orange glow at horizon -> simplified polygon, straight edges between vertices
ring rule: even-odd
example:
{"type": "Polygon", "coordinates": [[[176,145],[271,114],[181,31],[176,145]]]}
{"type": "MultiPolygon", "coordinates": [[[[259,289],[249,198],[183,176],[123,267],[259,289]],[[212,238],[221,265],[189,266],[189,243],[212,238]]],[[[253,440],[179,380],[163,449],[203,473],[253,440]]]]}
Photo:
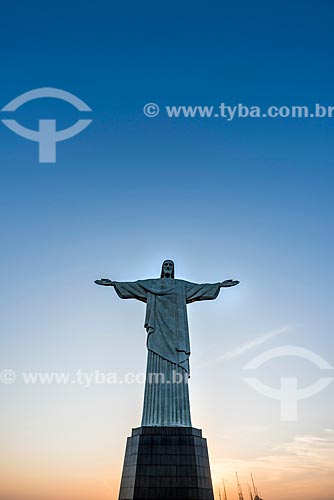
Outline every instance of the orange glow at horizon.
{"type": "MultiPolygon", "coordinates": [[[[321,437],[305,436],[288,443],[280,455],[257,458],[253,460],[231,459],[219,459],[213,442],[210,448],[212,476],[216,499],[224,478],[228,500],[235,500],[237,496],[235,473],[237,470],[245,499],[249,499],[248,488],[250,481],[250,472],[253,472],[257,488],[263,500],[310,500],[315,498],[319,500],[329,500],[333,498],[332,455],[333,434],[329,431],[321,437]]],[[[117,461],[112,462],[111,455],[90,456],[75,455],[72,450],[71,456],[52,456],[52,449],[49,453],[39,458],[30,454],[28,450],[16,456],[12,454],[6,462],[0,462],[1,470],[5,474],[0,483],[0,500],[117,500],[118,496],[124,449],[117,451],[117,461]]]]}

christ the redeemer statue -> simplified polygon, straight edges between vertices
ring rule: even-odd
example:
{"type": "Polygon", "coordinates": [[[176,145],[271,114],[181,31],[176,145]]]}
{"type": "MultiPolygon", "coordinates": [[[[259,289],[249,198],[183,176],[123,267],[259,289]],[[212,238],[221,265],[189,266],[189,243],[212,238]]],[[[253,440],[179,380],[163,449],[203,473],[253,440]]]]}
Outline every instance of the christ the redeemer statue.
{"type": "Polygon", "coordinates": [[[182,426],[191,427],[191,423],[188,384],[190,347],[186,304],[202,300],[212,300],[217,298],[221,287],[230,287],[238,284],[238,281],[228,280],[221,282],[209,284],[198,284],[174,278],[174,262],[166,259],[162,264],[161,277],[156,279],[139,280],[134,282],[120,282],[103,279],[94,281],[100,285],[114,287],[119,297],[123,299],[136,299],[147,303],[145,325],[148,334],[147,341],[148,357],[142,422],[141,426],[182,426]]]}

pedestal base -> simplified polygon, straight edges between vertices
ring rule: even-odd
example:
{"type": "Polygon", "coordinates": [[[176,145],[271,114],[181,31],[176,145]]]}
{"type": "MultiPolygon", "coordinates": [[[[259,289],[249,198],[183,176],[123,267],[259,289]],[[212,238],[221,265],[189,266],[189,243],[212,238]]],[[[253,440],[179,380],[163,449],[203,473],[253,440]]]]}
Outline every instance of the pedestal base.
{"type": "Polygon", "coordinates": [[[141,427],[132,430],[132,436],[127,439],[126,449],[120,491],[118,500],[168,500],[172,499],[185,500],[214,500],[206,439],[202,438],[202,431],[191,427],[141,427]]]}

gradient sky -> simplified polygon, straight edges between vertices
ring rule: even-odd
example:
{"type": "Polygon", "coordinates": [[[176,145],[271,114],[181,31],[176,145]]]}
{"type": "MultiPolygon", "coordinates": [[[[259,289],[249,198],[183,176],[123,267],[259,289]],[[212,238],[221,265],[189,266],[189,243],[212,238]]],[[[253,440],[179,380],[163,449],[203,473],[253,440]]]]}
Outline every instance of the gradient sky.
{"type": "MultiPolygon", "coordinates": [[[[334,104],[333,37],[334,8],[331,1],[263,2],[136,2],[32,2],[2,5],[0,38],[2,47],[0,109],[23,92],[48,85],[74,93],[92,107],[93,123],[85,132],[57,146],[57,164],[39,164],[37,144],[19,137],[0,124],[2,311],[1,320],[0,369],[15,369],[18,379],[13,385],[1,384],[0,500],[113,500],[117,498],[126,437],[140,422],[144,384],[27,385],[22,382],[21,371],[85,372],[143,373],[146,367],[144,304],[120,300],[112,290],[94,286],[94,279],[134,280],[158,276],[163,258],[175,259],[177,277],[199,282],[214,282],[236,277],[242,283],[236,288],[222,291],[217,301],[189,305],[192,353],[190,389],[193,425],[202,429],[208,441],[215,491],[225,477],[229,499],[236,499],[234,472],[238,470],[245,493],[251,470],[265,500],[332,500],[333,385],[312,398],[300,402],[298,422],[280,422],[279,403],[255,392],[245,384],[243,366],[258,354],[280,345],[297,345],[317,353],[333,364],[333,265],[333,120],[280,119],[272,120],[169,119],[162,112],[156,119],[143,116],[143,104],[153,101],[160,105],[211,105],[244,103],[250,106],[334,104]]],[[[275,359],[258,370],[258,379],[278,388],[280,377],[297,377],[302,388],[329,374],[320,372],[311,362],[296,358],[275,359]]],[[[57,118],[57,128],[68,127],[80,114],[64,102],[47,99],[26,104],[16,114],[20,123],[36,129],[39,118],[57,118]]]]}

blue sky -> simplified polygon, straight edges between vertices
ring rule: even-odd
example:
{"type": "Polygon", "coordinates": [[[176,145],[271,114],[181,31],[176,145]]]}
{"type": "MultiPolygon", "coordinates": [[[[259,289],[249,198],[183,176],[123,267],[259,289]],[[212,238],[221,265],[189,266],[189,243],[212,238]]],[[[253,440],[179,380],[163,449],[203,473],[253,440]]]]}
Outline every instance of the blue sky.
{"type": "MultiPolygon", "coordinates": [[[[107,370],[121,372],[145,370],[144,305],[120,300],[108,289],[97,288],[92,282],[99,277],[127,280],[158,276],[163,258],[174,258],[177,276],[194,281],[218,281],[232,277],[242,281],[238,288],[224,291],[216,302],[192,305],[189,311],[193,351],[191,391],[194,425],[202,428],[213,444],[212,459],[216,482],[222,473],[223,448],[232,460],[251,460],[268,455],[274,447],[294,441],[298,435],[319,436],[331,424],[330,389],[303,403],[298,424],[279,423],[277,403],[255,394],[243,383],[241,367],[261,350],[285,344],[301,345],[329,359],[333,346],[331,310],[332,303],[333,207],[333,124],[331,119],[222,120],[206,119],[169,119],[164,113],[149,119],[141,111],[146,102],[156,102],[159,106],[236,104],[257,105],[333,105],[333,7],[330,1],[208,3],[176,2],[160,5],[155,2],[118,4],[98,1],[91,4],[61,2],[51,5],[38,2],[2,7],[2,64],[0,108],[25,91],[49,85],[76,94],[92,108],[93,124],[81,134],[57,146],[57,164],[38,164],[38,145],[17,136],[0,124],[0,139],[2,244],[1,249],[2,273],[1,301],[3,305],[0,366],[17,370],[107,370]],[[226,361],[220,357],[274,331],[280,331],[266,342],[226,361]],[[249,426],[263,429],[245,444],[240,430],[249,426]],[[243,411],[246,404],[253,408],[249,415],[243,411]]],[[[0,387],[7,405],[2,417],[13,465],[21,463],[15,452],[18,434],[34,457],[43,455],[36,436],[40,428],[52,454],[55,428],[59,445],[59,458],[66,455],[68,421],[73,423],[77,446],[89,434],[87,449],[95,446],[101,436],[108,439],[110,455],[100,445],[106,469],[113,463],[112,483],[119,478],[125,435],[140,422],[142,386],[94,388],[87,392],[75,387],[30,388],[18,384],[0,387]],[[91,415],[86,422],[79,430],[75,423],[82,413],[91,415]],[[62,407],[67,420],[57,413],[62,407]]],[[[20,123],[35,129],[40,118],[57,118],[58,128],[68,127],[80,114],[64,102],[47,99],[26,104],[16,113],[20,123]]],[[[287,361],[282,365],[277,359],[265,375],[274,386],[281,372],[299,376],[303,386],[315,381],[320,374],[304,360],[287,361]]],[[[38,487],[28,483],[36,500],[38,487]]],[[[102,500],[108,492],[101,490],[98,498],[102,500]]],[[[333,498],[323,493],[321,500],[333,498]]]]}

